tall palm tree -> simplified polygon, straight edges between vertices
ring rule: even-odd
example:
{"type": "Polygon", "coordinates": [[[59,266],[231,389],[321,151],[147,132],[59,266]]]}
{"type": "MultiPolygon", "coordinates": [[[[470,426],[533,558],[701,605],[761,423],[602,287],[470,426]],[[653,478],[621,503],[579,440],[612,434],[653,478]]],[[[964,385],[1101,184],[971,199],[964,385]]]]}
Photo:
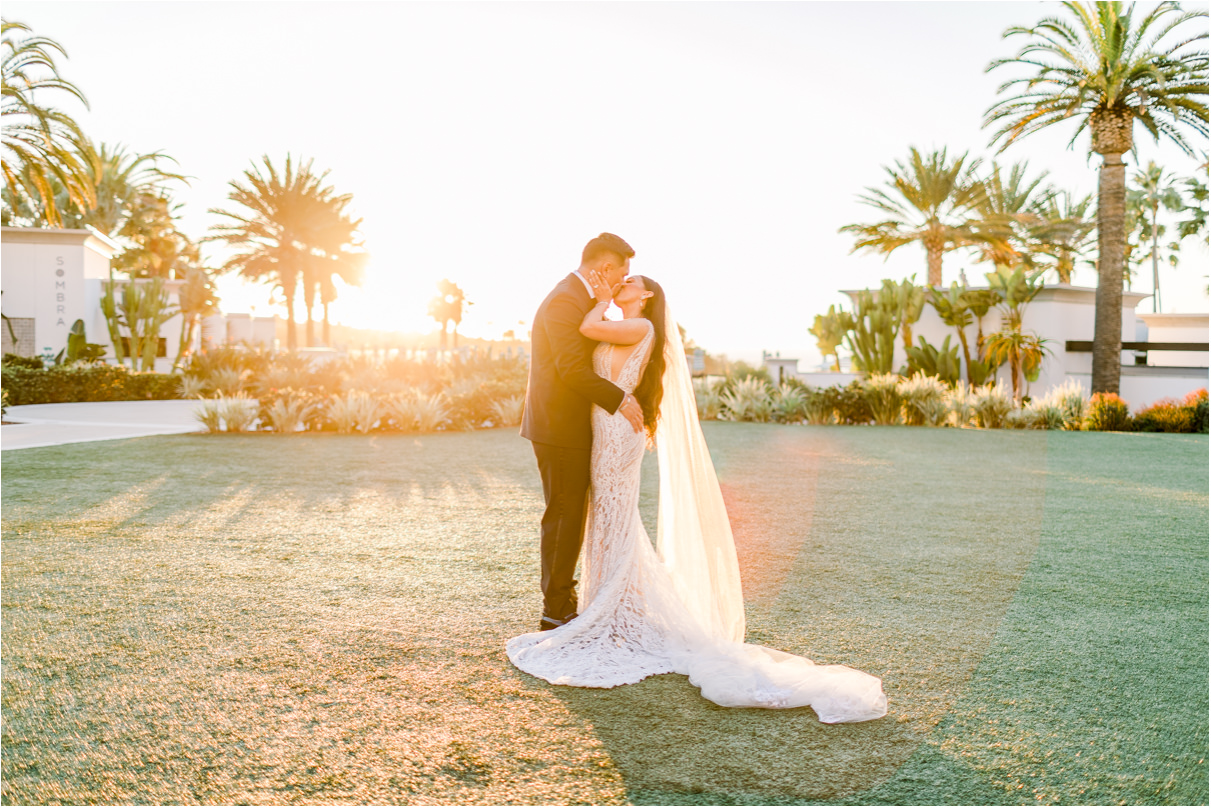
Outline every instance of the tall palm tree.
{"type": "Polygon", "coordinates": [[[360,239],[359,231],[361,220],[353,218],[344,212],[345,206],[351,197],[346,196],[333,199],[317,231],[311,264],[308,274],[314,281],[322,307],[323,345],[331,346],[329,304],[337,299],[338,291],[335,282],[338,278],[346,285],[360,286],[364,278],[365,268],[369,257],[360,239]]]}
{"type": "MultiPolygon", "coordinates": [[[[66,113],[35,101],[35,92],[57,91],[72,96],[87,106],[87,100],[76,86],[59,75],[54,53],[66,56],[66,51],[52,39],[33,35],[29,26],[16,21],[2,20],[0,24],[0,86],[0,118],[3,132],[0,138],[0,169],[9,198],[24,200],[31,208],[40,206],[49,225],[57,228],[61,224],[60,207],[55,198],[53,183],[57,181],[74,205],[83,208],[95,204],[95,194],[88,180],[86,165],[74,147],[84,139],[78,124],[66,113]],[[18,40],[20,33],[31,34],[18,40]]],[[[5,219],[9,219],[15,211],[6,208],[5,219]]]]}
{"type": "Polygon", "coordinates": [[[465,300],[465,295],[462,289],[448,279],[443,279],[437,283],[439,294],[429,302],[428,315],[441,324],[442,328],[441,341],[442,350],[447,349],[447,329],[450,322],[454,323],[454,347],[457,347],[457,330],[462,318],[464,307],[471,304],[465,300]]]}
{"type": "Polygon", "coordinates": [[[1010,64],[1026,67],[1029,75],[1004,82],[998,92],[1016,91],[987,110],[985,126],[998,125],[991,143],[1001,142],[1001,151],[1026,135],[1071,119],[1078,123],[1069,147],[1086,128],[1091,131],[1091,150],[1103,156],[1098,193],[1099,280],[1096,299],[1092,392],[1118,392],[1121,367],[1121,311],[1126,193],[1124,154],[1134,149],[1133,128],[1137,120],[1156,139],[1165,136],[1189,154],[1194,154],[1182,131],[1187,127],[1207,136],[1207,50],[1195,44],[1207,38],[1206,26],[1186,24],[1208,14],[1202,11],[1184,12],[1176,2],[1162,2],[1154,6],[1140,6],[1142,18],[1134,17],[1136,5],[1119,2],[1078,3],[1063,2],[1067,18],[1047,17],[1031,28],[1012,27],[1003,36],[1029,38],[1014,57],[992,61],[988,71],[1010,64]]]}
{"type": "Polygon", "coordinates": [[[111,263],[113,269],[128,273],[131,278],[147,278],[184,279],[187,268],[200,260],[198,246],[177,228],[177,211],[183,206],[174,203],[162,189],[153,186],[147,190],[140,192],[129,202],[126,217],[114,233],[117,240],[130,246],[114,257],[111,263]]]}
{"type": "Polygon", "coordinates": [[[1133,176],[1132,180],[1145,212],[1146,237],[1152,242],[1150,252],[1154,293],[1152,302],[1154,312],[1160,312],[1159,249],[1159,238],[1162,233],[1162,227],[1159,223],[1159,211],[1162,206],[1171,211],[1180,211],[1183,202],[1176,177],[1159,166],[1153,161],[1149,161],[1147,167],[1133,176]]]}
{"type": "Polygon", "coordinates": [[[941,285],[943,255],[947,252],[976,243],[982,238],[977,226],[978,208],[984,199],[985,189],[977,174],[981,160],[968,160],[966,153],[950,160],[945,149],[924,156],[914,146],[906,163],[896,162],[894,167],[885,167],[888,189],[868,188],[861,201],[887,214],[887,219],[871,224],[849,224],[838,231],[857,235],[852,252],[864,248],[887,255],[905,245],[919,242],[925,247],[929,285],[941,285]]]}
{"type": "Polygon", "coordinates": [[[290,350],[297,348],[297,331],[295,323],[295,301],[298,290],[314,261],[313,246],[317,239],[317,228],[324,205],[335,197],[334,189],[322,183],[328,172],[314,173],[310,159],[297,165],[288,153],[283,170],[279,173],[267,155],[262,157],[263,167],[256,165],[245,171],[242,180],[231,181],[228,199],[245,208],[240,213],[214,208],[209,211],[227,219],[209,228],[214,233],[205,240],[225,242],[238,251],[222,265],[222,271],[234,271],[251,280],[270,280],[282,291],[287,311],[287,345],[290,350]]]}

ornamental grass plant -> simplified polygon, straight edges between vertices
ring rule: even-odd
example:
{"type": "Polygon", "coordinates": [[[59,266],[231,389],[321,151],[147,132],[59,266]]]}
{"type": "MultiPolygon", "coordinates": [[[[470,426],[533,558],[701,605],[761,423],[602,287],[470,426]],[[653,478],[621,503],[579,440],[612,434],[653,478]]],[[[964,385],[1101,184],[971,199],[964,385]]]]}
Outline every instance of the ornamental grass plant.
{"type": "Polygon", "coordinates": [[[904,424],[914,426],[940,426],[945,420],[948,412],[944,397],[950,387],[938,378],[926,375],[923,371],[919,371],[911,377],[900,381],[897,388],[902,400],[902,413],[904,424]]]}
{"type": "Polygon", "coordinates": [[[881,425],[888,425],[895,424],[900,422],[903,399],[899,387],[901,379],[898,375],[891,373],[873,374],[866,380],[864,387],[864,393],[872,414],[875,423],[881,425]]]}

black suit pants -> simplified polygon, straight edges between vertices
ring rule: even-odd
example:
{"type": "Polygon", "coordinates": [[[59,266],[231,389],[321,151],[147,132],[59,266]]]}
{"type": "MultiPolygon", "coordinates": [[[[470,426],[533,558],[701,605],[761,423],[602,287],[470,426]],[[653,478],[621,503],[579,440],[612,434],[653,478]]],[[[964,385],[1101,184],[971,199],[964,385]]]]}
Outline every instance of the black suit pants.
{"type": "Polygon", "coordinates": [[[578,608],[574,576],[583,540],[589,487],[591,450],[560,447],[534,442],[533,446],[542,482],[546,507],[541,523],[541,585],[544,602],[544,615],[561,620],[576,612],[578,608]]]}

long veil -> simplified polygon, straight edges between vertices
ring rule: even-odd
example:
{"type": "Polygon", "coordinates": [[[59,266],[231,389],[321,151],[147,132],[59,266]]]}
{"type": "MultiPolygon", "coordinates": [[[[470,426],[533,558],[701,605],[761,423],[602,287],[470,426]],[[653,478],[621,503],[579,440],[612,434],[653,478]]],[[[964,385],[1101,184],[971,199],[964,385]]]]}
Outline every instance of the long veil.
{"type": "Polygon", "coordinates": [[[666,307],[665,370],[662,379],[664,390],[656,434],[659,469],[659,503],[656,550],[678,597],[687,608],[689,621],[683,625],[685,646],[671,652],[675,670],[685,674],[707,699],[725,707],[813,707],[822,723],[862,721],[878,718],[887,713],[887,698],[877,677],[840,665],[815,665],[811,660],[759,645],[744,643],[745,621],[741,583],[733,536],[717,478],[698,419],[695,396],[677,324],[666,307]]]}
{"type": "Polygon", "coordinates": [[[712,638],[732,642],[744,642],[745,622],[742,589],[733,536],[717,478],[698,419],[698,412],[691,377],[677,323],[666,305],[663,386],[663,396],[656,432],[656,445],[659,468],[658,520],[656,550],[673,578],[676,591],[712,638]]]}

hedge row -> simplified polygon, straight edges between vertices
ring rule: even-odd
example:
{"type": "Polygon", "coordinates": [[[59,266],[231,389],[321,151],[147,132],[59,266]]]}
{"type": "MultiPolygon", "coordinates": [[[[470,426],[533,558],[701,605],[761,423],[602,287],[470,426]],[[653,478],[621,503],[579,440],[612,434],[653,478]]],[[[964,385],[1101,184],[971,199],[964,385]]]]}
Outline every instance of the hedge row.
{"type": "Polygon", "coordinates": [[[180,375],[130,371],[126,366],[76,363],[42,370],[5,364],[0,370],[0,380],[6,393],[7,405],[13,406],[35,404],[71,402],[180,399],[180,375]]]}

